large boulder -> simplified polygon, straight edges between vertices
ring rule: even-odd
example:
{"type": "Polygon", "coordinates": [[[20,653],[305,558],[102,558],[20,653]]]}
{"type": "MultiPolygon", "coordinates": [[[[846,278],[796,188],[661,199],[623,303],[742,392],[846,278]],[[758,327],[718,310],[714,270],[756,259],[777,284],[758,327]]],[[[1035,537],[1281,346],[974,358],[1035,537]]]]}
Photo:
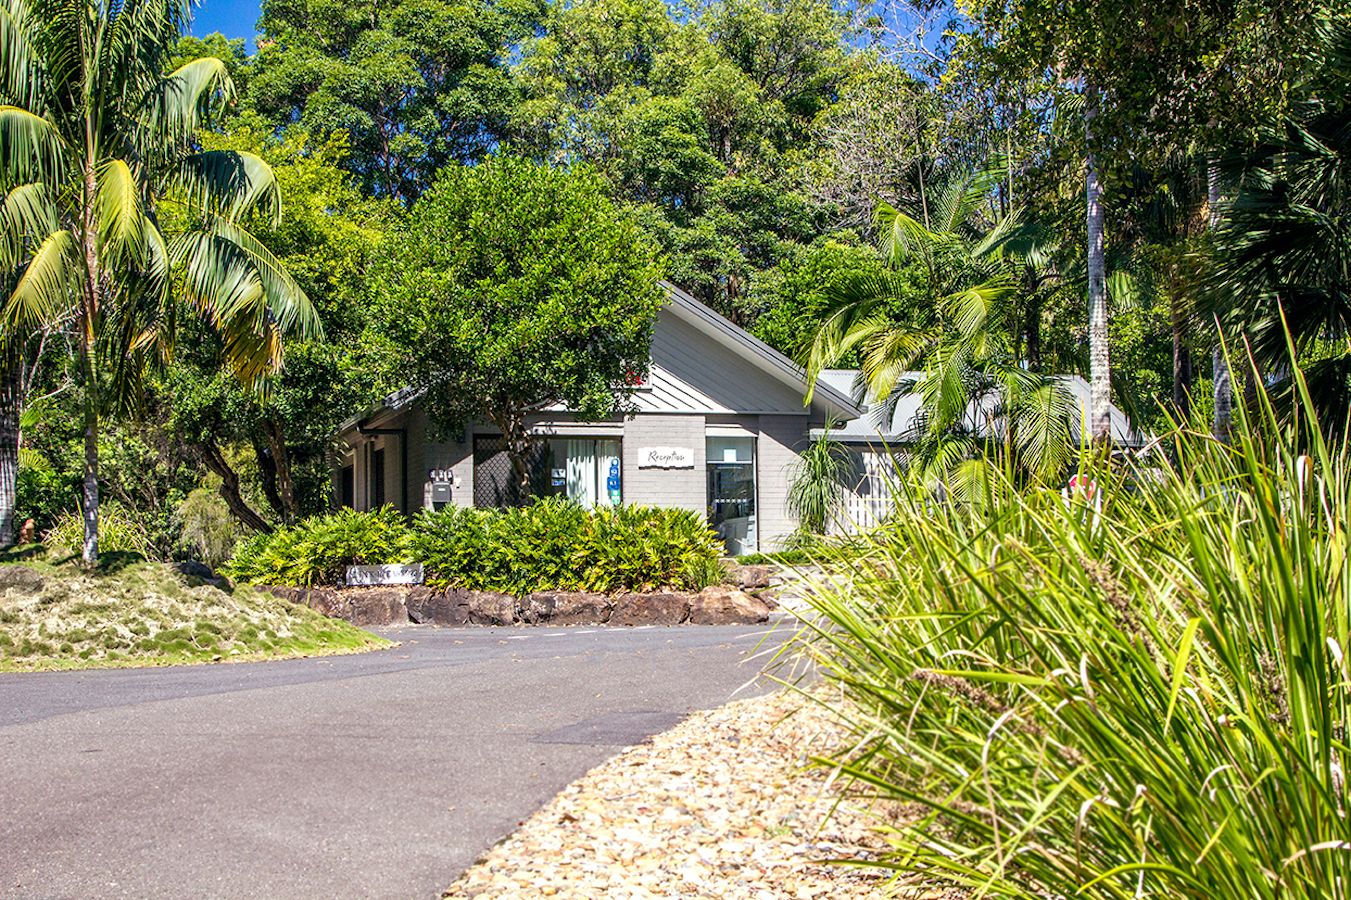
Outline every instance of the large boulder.
{"type": "Polygon", "coordinates": [[[533,593],[521,600],[521,620],[528,624],[577,625],[602,624],[609,619],[613,603],[602,593],[554,591],[533,593]]]}
{"type": "Polygon", "coordinates": [[[0,590],[11,590],[23,594],[31,594],[41,592],[46,580],[41,573],[27,566],[21,565],[0,565],[0,590]]]}
{"type": "Polygon", "coordinates": [[[466,625],[469,620],[469,591],[458,588],[451,588],[441,591],[425,587],[417,587],[409,591],[406,602],[409,619],[415,623],[454,627],[466,625]]]}
{"type": "Polygon", "coordinates": [[[705,588],[691,599],[689,620],[691,624],[705,625],[756,624],[768,621],[770,608],[764,600],[732,587],[717,585],[705,588]]]}
{"type": "Polygon", "coordinates": [[[681,624],[689,617],[690,599],[688,595],[674,592],[645,594],[633,593],[620,594],[616,599],[607,624],[632,626],[649,625],[660,625],[665,626],[681,624]]]}
{"type": "Polygon", "coordinates": [[[408,593],[408,588],[357,588],[339,592],[345,594],[349,609],[348,621],[359,626],[383,626],[395,624],[406,624],[409,620],[405,599],[408,593]]]}
{"type": "Polygon", "coordinates": [[[512,625],[517,619],[517,599],[511,595],[487,591],[474,591],[469,593],[467,600],[468,620],[471,624],[482,625],[512,625]]]}

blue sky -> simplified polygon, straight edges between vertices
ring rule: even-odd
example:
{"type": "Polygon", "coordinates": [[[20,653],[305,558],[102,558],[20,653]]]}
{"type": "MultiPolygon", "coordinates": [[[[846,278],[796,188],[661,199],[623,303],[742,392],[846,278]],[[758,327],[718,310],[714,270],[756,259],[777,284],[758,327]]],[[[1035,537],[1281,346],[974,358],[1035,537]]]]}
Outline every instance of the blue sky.
{"type": "Polygon", "coordinates": [[[204,36],[218,31],[229,37],[243,37],[249,40],[250,49],[252,49],[252,40],[255,35],[255,25],[260,15],[259,0],[204,0],[196,10],[191,31],[195,36],[204,36]]]}

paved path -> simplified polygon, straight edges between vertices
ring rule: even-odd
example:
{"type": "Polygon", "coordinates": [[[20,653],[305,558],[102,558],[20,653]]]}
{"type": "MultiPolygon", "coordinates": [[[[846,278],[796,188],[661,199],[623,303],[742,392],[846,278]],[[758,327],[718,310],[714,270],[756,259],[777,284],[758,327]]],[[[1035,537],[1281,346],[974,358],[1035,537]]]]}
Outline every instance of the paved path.
{"type": "Polygon", "coordinates": [[[569,782],[619,750],[673,724],[685,713],[770,687],[756,676],[768,658],[764,628],[689,627],[672,629],[403,629],[386,633],[404,644],[392,650],[346,657],[163,669],[0,675],[0,897],[434,897],[485,850],[569,782]]]}

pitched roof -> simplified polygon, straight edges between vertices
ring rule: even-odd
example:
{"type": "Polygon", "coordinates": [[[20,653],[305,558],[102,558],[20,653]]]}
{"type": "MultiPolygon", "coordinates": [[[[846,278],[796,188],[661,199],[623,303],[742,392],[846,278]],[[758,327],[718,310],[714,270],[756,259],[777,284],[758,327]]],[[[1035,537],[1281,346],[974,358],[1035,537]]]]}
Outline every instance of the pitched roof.
{"type": "MultiPolygon", "coordinates": [[[[859,401],[865,408],[864,414],[830,431],[832,438],[845,442],[880,442],[900,444],[913,442],[917,436],[916,419],[922,408],[919,395],[913,392],[898,396],[889,422],[885,404],[859,401]]],[[[1056,377],[1075,401],[1079,414],[1076,420],[1071,420],[1071,432],[1077,440],[1086,429],[1090,407],[1090,384],[1079,375],[1061,375],[1056,377]]],[[[1122,447],[1142,447],[1149,437],[1135,428],[1123,411],[1114,404],[1110,408],[1112,444],[1122,447]]],[[[829,369],[822,372],[820,382],[853,397],[865,397],[865,386],[860,369],[829,369]]],[[[902,373],[900,381],[917,380],[923,377],[923,371],[902,373]]],[[[819,438],[822,432],[814,431],[813,438],[819,438]]]]}
{"type": "MultiPolygon", "coordinates": [[[[745,359],[805,397],[807,390],[807,379],[805,370],[786,356],[669,282],[663,280],[660,285],[666,290],[669,300],[667,309],[714,340],[741,355],[745,359]]],[[[831,384],[818,384],[811,406],[837,419],[855,419],[864,414],[864,407],[858,403],[848,389],[842,390],[831,384]]]]}

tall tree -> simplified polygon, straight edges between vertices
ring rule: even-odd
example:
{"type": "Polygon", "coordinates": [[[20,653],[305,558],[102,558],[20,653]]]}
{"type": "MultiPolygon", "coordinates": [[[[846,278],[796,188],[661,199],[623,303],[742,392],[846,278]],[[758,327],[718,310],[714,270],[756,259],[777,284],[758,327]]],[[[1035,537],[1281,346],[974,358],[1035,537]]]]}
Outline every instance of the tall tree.
{"type": "Polygon", "coordinates": [[[911,321],[898,321],[887,307],[910,287],[902,270],[856,280],[837,289],[831,311],[811,346],[807,369],[812,385],[824,370],[854,352],[860,359],[867,394],[872,401],[883,403],[892,419],[899,399],[913,391],[921,400],[914,421],[903,424],[915,446],[915,464],[926,476],[941,482],[979,460],[981,446],[1006,440],[1025,473],[1051,480],[1059,475],[1070,455],[1070,396],[1055,379],[1026,369],[1013,354],[1008,325],[1022,317],[1012,312],[1019,295],[1018,269],[1027,263],[1009,253],[1020,226],[1016,215],[989,217],[986,211],[998,167],[948,181],[933,197],[927,224],[914,211],[904,212],[883,204],[878,216],[883,254],[896,266],[916,262],[923,268],[933,301],[911,321]]]}
{"type": "Polygon", "coordinates": [[[5,268],[19,273],[2,309],[8,328],[59,322],[70,328],[83,401],[85,464],[83,485],[84,559],[92,565],[98,557],[99,437],[101,415],[134,404],[145,362],[172,343],[180,298],[221,334],[227,360],[239,379],[255,383],[280,368],[284,333],[319,334],[319,321],[303,292],[275,259],[240,222],[253,209],[264,209],[274,221],[280,216],[280,196],[270,168],[254,154],[197,149],[196,130],[233,92],[224,61],[208,56],[165,73],[190,10],[182,0],[133,0],[110,6],[91,0],[5,0],[0,16],[5,40],[0,70],[0,182],[10,185],[0,220],[5,268]]]}
{"type": "Polygon", "coordinates": [[[412,203],[445,163],[476,161],[502,140],[518,96],[506,66],[520,38],[533,31],[544,5],[538,0],[405,0],[336,4],[320,0],[263,0],[258,53],[251,64],[249,102],[273,122],[283,127],[295,124],[321,138],[342,130],[349,134],[354,151],[347,163],[367,191],[412,203]]]}
{"type": "Polygon", "coordinates": [[[534,443],[527,418],[533,412],[559,403],[592,421],[620,411],[648,369],[652,329],[662,298],[654,247],[606,197],[604,182],[585,165],[559,170],[512,157],[496,156],[475,167],[449,167],[412,210],[408,226],[393,244],[384,284],[377,290],[379,310],[370,341],[383,349],[388,369],[404,384],[423,392],[429,415],[442,429],[451,430],[475,420],[487,420],[501,431],[521,494],[529,495],[533,476],[529,462],[534,443]]]}
{"type": "MultiPolygon", "coordinates": [[[[1099,187],[1085,191],[1086,206],[1103,196],[1104,185],[1140,157],[1175,152],[1180,145],[1195,144],[1208,128],[1221,128],[1242,114],[1269,103],[1289,74],[1285,54],[1312,4],[1303,0],[1274,5],[1248,0],[1186,0],[1168,5],[1138,0],[1019,0],[976,0],[969,5],[978,27],[962,39],[960,52],[988,60],[987,72],[1005,79],[1031,79],[1081,87],[1089,128],[1083,150],[1088,179],[1099,187]]],[[[1106,329],[1099,326],[1106,310],[1090,268],[1090,357],[1094,362],[1092,427],[1096,439],[1108,439],[1105,401],[1110,395],[1106,329]]],[[[1087,258],[1095,269],[1096,226],[1088,234],[1087,258]]],[[[1090,208],[1090,224],[1098,218],[1090,208]]]]}

